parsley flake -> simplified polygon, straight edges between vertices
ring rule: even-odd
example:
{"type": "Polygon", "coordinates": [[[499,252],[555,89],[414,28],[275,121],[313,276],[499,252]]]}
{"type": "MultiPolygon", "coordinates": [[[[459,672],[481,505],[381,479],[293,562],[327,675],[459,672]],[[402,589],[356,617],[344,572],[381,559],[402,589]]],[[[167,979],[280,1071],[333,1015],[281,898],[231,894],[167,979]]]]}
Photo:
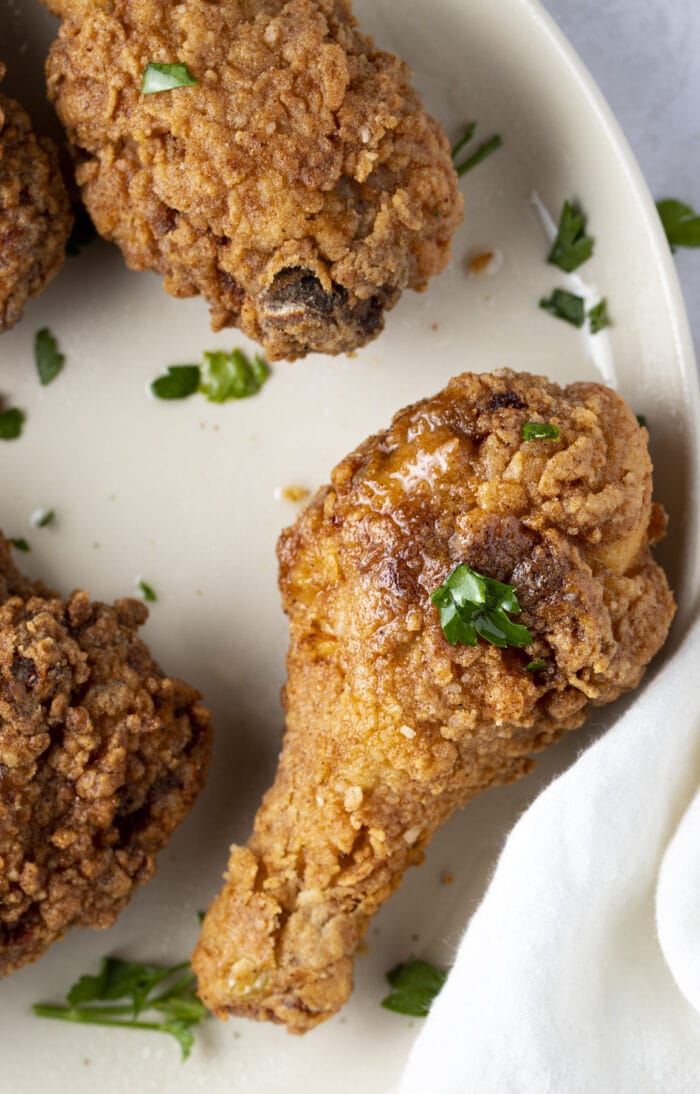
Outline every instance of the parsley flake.
{"type": "Polygon", "coordinates": [[[26,539],[22,537],[18,537],[16,538],[10,538],[9,541],[16,550],[27,553],[32,549],[26,539]]]}
{"type": "Polygon", "coordinates": [[[554,289],[550,297],[541,299],[539,303],[540,308],[544,309],[556,317],[570,323],[578,328],[583,326],[585,319],[585,303],[582,297],[561,289],[554,289]]]}
{"type": "Polygon", "coordinates": [[[588,313],[591,334],[595,334],[612,324],[607,308],[607,299],[603,298],[600,302],[591,308],[588,313]]]}
{"type": "Polygon", "coordinates": [[[547,667],[547,661],[543,659],[539,659],[529,662],[525,667],[526,671],[531,672],[536,672],[547,667]]]}
{"type": "Polygon", "coordinates": [[[150,390],[155,397],[166,400],[184,399],[197,392],[200,384],[200,367],[196,365],[177,365],[168,367],[166,374],[159,377],[152,382],[150,390]]]}
{"type": "Polygon", "coordinates": [[[197,86],[197,80],[193,77],[185,63],[178,62],[165,64],[157,63],[147,63],[142,76],[141,93],[144,95],[162,92],[184,87],[197,86]]]}
{"type": "Polygon", "coordinates": [[[152,603],[157,601],[157,596],[151,585],[142,580],[138,581],[138,588],[144,601],[152,603]]]}
{"type": "Polygon", "coordinates": [[[263,358],[257,355],[251,360],[240,349],[235,349],[230,353],[219,351],[205,353],[201,376],[200,390],[210,402],[222,403],[232,399],[242,399],[258,393],[270,374],[269,366],[263,358]]]}
{"type": "Polygon", "coordinates": [[[18,438],[21,434],[25,416],[23,412],[16,408],[11,408],[0,413],[0,440],[12,440],[18,438]]]}
{"type": "Polygon", "coordinates": [[[468,123],[462,136],[451,149],[451,156],[454,161],[458,155],[465,146],[472,140],[477,126],[477,122],[468,123]]]}
{"type": "Polygon", "coordinates": [[[52,382],[63,368],[65,361],[64,355],[59,352],[56,339],[46,327],[36,332],[34,346],[35,360],[40,382],[44,386],[52,382]]]}
{"type": "Polygon", "coordinates": [[[31,521],[32,525],[37,528],[44,528],[52,524],[55,520],[55,512],[53,509],[49,510],[41,509],[32,514],[31,521]]]}
{"type": "Polygon", "coordinates": [[[459,178],[470,171],[503,145],[503,139],[500,134],[496,134],[480,145],[473,154],[460,164],[454,167],[459,178]]]}
{"type": "Polygon", "coordinates": [[[594,239],[586,234],[586,217],[576,202],[565,201],[561,211],[557,235],[547,259],[548,263],[552,264],[569,273],[576,269],[592,256],[594,245],[594,239]]]}
{"type": "Polygon", "coordinates": [[[168,967],[130,962],[112,957],[103,958],[100,973],[82,976],[68,991],[65,1005],[35,1004],[32,1009],[36,1016],[78,1023],[155,1031],[169,1034],[179,1042],[183,1060],[189,1056],[194,1040],[192,1028],[208,1016],[207,1010],[195,993],[196,981],[188,963],[168,967]],[[146,1022],[138,1019],[143,1012],[151,1013],[154,1017],[146,1022]]]}
{"type": "Polygon", "coordinates": [[[521,436],[524,441],[529,441],[547,439],[558,440],[560,437],[560,430],[555,424],[543,422],[526,422],[522,424],[521,432],[521,436]]]}
{"type": "Polygon", "coordinates": [[[641,414],[637,414],[636,416],[638,423],[640,427],[647,427],[647,419],[645,415],[641,414]]]}
{"type": "Polygon", "coordinates": [[[443,986],[447,976],[448,971],[421,960],[413,958],[396,966],[385,975],[392,991],[380,1002],[383,1008],[399,1013],[419,1017],[427,1016],[434,999],[443,986]]]}
{"type": "Polygon", "coordinates": [[[657,208],[668,242],[674,252],[677,247],[700,247],[700,217],[690,205],[674,199],[665,199],[657,203],[657,208]]]}
{"type": "Polygon", "coordinates": [[[480,574],[463,564],[456,567],[441,586],[431,594],[430,599],[438,609],[443,633],[452,646],[459,643],[471,646],[477,646],[479,636],[500,648],[526,646],[532,642],[532,636],[525,626],[512,623],[507,615],[521,612],[514,588],[480,574]]]}

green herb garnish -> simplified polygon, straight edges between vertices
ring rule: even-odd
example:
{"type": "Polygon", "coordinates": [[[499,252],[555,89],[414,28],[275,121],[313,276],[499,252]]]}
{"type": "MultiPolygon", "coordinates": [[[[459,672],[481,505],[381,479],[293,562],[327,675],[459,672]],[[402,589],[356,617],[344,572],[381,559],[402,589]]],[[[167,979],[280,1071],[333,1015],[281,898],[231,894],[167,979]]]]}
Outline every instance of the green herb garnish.
{"type": "Polygon", "coordinates": [[[25,538],[21,537],[11,538],[10,537],[9,541],[16,550],[24,552],[30,552],[31,549],[29,544],[25,538]]]}
{"type": "Polygon", "coordinates": [[[55,512],[52,508],[51,510],[40,510],[32,521],[35,527],[40,528],[46,527],[53,523],[55,519],[55,512]]]}
{"type": "Polygon", "coordinates": [[[138,585],[142,598],[145,602],[157,602],[157,596],[153,588],[149,584],[142,580],[140,580],[138,585]]]}
{"type": "Polygon", "coordinates": [[[63,368],[66,359],[59,351],[56,339],[46,327],[36,332],[34,347],[36,365],[41,385],[47,385],[53,381],[63,368]]]}
{"type": "Polygon", "coordinates": [[[588,313],[591,334],[595,334],[612,324],[607,308],[607,301],[604,297],[600,302],[591,308],[588,313]]]}
{"type": "Polygon", "coordinates": [[[460,164],[455,166],[456,173],[460,178],[474,168],[496,150],[502,146],[503,140],[501,134],[496,134],[479,146],[473,154],[460,164]]]}
{"type": "Polygon", "coordinates": [[[180,365],[178,366],[169,366],[166,374],[157,378],[151,385],[151,391],[157,398],[166,400],[185,399],[198,391],[200,382],[200,367],[196,365],[180,365]]]}
{"type": "Polygon", "coordinates": [[[222,403],[231,399],[242,399],[256,394],[262,387],[270,373],[269,367],[263,358],[256,356],[251,360],[240,349],[234,349],[230,354],[220,351],[204,353],[204,363],[201,373],[200,391],[212,402],[222,403]]]}
{"type": "Polygon", "coordinates": [[[536,672],[547,667],[547,661],[543,659],[540,659],[529,662],[525,667],[526,671],[531,672],[536,672]]]}
{"type": "Polygon", "coordinates": [[[195,993],[196,982],[188,962],[170,967],[135,963],[109,957],[103,960],[99,974],[82,976],[68,991],[65,1005],[36,1004],[32,1009],[36,1016],[78,1023],[155,1031],[170,1034],[178,1041],[184,1060],[189,1056],[194,1040],[193,1027],[207,1017],[208,1012],[195,993]],[[156,1012],[158,1020],[143,1021],[138,1018],[143,1012],[156,1012]],[[115,1006],[119,1000],[130,1000],[115,1006]],[[156,993],[155,988],[165,988],[156,993]]]}
{"type": "Polygon", "coordinates": [[[529,441],[547,439],[558,440],[560,436],[560,430],[555,424],[543,422],[526,422],[522,424],[521,432],[521,436],[524,441],[529,441]]]}
{"type": "Polygon", "coordinates": [[[427,962],[412,958],[398,965],[386,974],[386,978],[392,990],[381,1002],[382,1007],[401,1014],[422,1017],[427,1015],[434,999],[443,986],[447,976],[447,970],[435,966],[427,962]]]}
{"type": "Polygon", "coordinates": [[[460,151],[472,140],[477,126],[477,122],[468,123],[462,136],[451,149],[451,155],[453,160],[455,160],[460,151]]]}
{"type": "Polygon", "coordinates": [[[566,272],[571,272],[576,269],[591,256],[594,246],[594,239],[586,234],[586,216],[575,202],[565,201],[561,211],[557,235],[547,259],[548,263],[555,265],[566,272]]]}
{"type": "Polygon", "coordinates": [[[638,423],[640,427],[647,427],[647,420],[646,416],[641,414],[637,414],[636,416],[638,423]]]}
{"type": "Polygon", "coordinates": [[[197,81],[189,71],[185,63],[176,62],[163,64],[157,63],[147,63],[142,76],[141,93],[145,95],[167,91],[183,87],[197,86],[197,81]]]}
{"type": "Polygon", "coordinates": [[[97,233],[93,223],[84,206],[80,205],[74,207],[74,224],[66,244],[66,255],[70,257],[77,257],[86,246],[96,238],[97,233]]]}
{"type": "Polygon", "coordinates": [[[441,586],[431,594],[430,599],[438,609],[443,633],[452,646],[458,643],[473,646],[477,645],[479,636],[500,648],[526,646],[532,642],[532,636],[526,627],[511,622],[507,615],[521,612],[514,588],[484,576],[463,564],[456,567],[441,586]]]}
{"type": "Polygon", "coordinates": [[[0,440],[10,440],[18,438],[21,434],[25,416],[23,412],[16,408],[12,408],[0,413],[0,440]]]}
{"type": "Polygon", "coordinates": [[[690,205],[674,199],[665,199],[657,203],[657,207],[667,239],[673,251],[678,247],[700,247],[700,217],[690,205]]]}
{"type": "Polygon", "coordinates": [[[555,289],[549,298],[542,298],[538,305],[556,317],[570,323],[578,328],[583,326],[585,319],[585,305],[582,297],[561,289],[555,289]]]}

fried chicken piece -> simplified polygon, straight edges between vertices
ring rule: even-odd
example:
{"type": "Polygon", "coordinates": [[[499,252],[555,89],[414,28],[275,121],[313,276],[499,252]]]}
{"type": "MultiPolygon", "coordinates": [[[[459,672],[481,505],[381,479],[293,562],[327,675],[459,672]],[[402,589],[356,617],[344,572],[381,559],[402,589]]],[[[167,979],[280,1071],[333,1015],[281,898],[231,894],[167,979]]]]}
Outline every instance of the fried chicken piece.
{"type": "MultiPolygon", "coordinates": [[[[0,334],[17,323],[29,298],[41,292],[61,267],[73,220],[68,197],[59,168],[55,147],[49,139],[35,137],[28,114],[14,101],[0,94],[0,334]]],[[[0,82],[5,75],[5,67],[0,61],[0,82]]]]}
{"type": "Polygon", "coordinates": [[[408,67],[359,32],[348,0],[187,0],[176,5],[147,0],[44,0],[64,21],[47,65],[49,93],[78,153],[77,176],[85,203],[101,235],[119,244],[130,267],[164,274],[166,291],[179,298],[202,294],[211,306],[213,328],[236,326],[263,345],[269,359],[298,358],[309,352],[344,353],[363,345],[382,330],[384,312],[394,306],[404,288],[420,289],[448,263],[450,237],[462,218],[462,203],[446,137],[410,85],[408,67]],[[186,63],[198,86],[143,96],[139,88],[146,63],[186,63]]]}
{"type": "Polygon", "coordinates": [[[674,611],[672,593],[648,546],[664,533],[664,512],[651,502],[651,471],[646,432],[619,396],[600,384],[578,383],[563,389],[541,377],[504,371],[491,375],[464,374],[442,392],[399,413],[388,430],[368,440],[344,460],[279,544],[281,588],[292,631],[285,698],[287,722],[277,777],[259,810],[248,846],[232,848],[225,884],[207,914],[193,961],[203,1001],[220,1017],[235,1014],[286,1023],[290,1031],[301,1034],[336,1012],[352,990],[352,955],[375,912],[397,886],[406,867],[421,861],[426,843],[452,811],[486,788],[515,780],[533,769],[531,755],[582,723],[589,708],[609,702],[636,685],[666,636],[674,611]],[[524,649],[448,644],[430,594],[461,564],[515,588],[532,643],[524,649]],[[520,427],[531,420],[556,423],[561,439],[523,442],[520,427]],[[546,660],[542,671],[526,671],[528,662],[546,660]]]}
{"type": "Polygon", "coordinates": [[[199,693],[180,680],[165,677],[136,633],[148,615],[144,604],[128,598],[111,607],[90,601],[86,592],[74,592],[66,601],[24,578],[13,565],[7,543],[0,534],[0,977],[36,959],[72,926],[109,927],[136,889],[154,873],[155,857],[192,806],[204,780],[210,751],[209,713],[199,703],[199,693]]]}

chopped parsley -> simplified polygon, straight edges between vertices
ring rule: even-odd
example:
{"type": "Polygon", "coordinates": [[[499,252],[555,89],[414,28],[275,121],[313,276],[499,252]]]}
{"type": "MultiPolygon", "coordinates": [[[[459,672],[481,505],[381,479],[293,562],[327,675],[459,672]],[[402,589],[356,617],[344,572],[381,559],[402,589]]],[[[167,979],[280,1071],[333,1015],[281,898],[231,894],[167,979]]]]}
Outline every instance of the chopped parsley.
{"type": "Polygon", "coordinates": [[[165,64],[157,63],[147,63],[142,76],[141,93],[145,95],[162,92],[184,87],[197,86],[197,80],[193,77],[185,63],[178,62],[165,64]]]}
{"type": "Polygon", "coordinates": [[[657,203],[657,208],[668,242],[674,252],[677,247],[700,247],[700,217],[691,206],[675,199],[665,199],[657,203]]]}
{"type": "Polygon", "coordinates": [[[385,975],[392,991],[381,1002],[382,1007],[395,1012],[412,1016],[423,1017],[427,1015],[434,999],[443,986],[447,976],[447,970],[418,959],[413,958],[396,966],[385,975]]]}
{"type": "Polygon", "coordinates": [[[16,408],[11,408],[0,413],[0,440],[10,440],[18,438],[21,434],[25,416],[23,412],[16,408]]]}
{"type": "Polygon", "coordinates": [[[521,612],[514,588],[479,574],[463,563],[456,567],[440,587],[431,594],[430,599],[438,609],[443,632],[450,645],[458,643],[476,647],[479,635],[488,642],[501,648],[526,646],[532,642],[532,636],[525,626],[512,623],[508,615],[521,612]]]}
{"type": "Polygon", "coordinates": [[[547,439],[558,440],[560,436],[560,430],[555,424],[544,422],[526,422],[522,424],[521,432],[521,436],[524,441],[529,441],[547,439]]]}
{"type": "Polygon", "coordinates": [[[138,585],[143,601],[152,603],[157,601],[157,596],[153,588],[149,584],[142,580],[140,580],[138,585]]]}
{"type": "Polygon", "coordinates": [[[223,351],[204,352],[204,365],[191,365],[169,366],[166,374],[153,381],[150,389],[153,395],[161,399],[184,399],[200,391],[211,402],[219,403],[246,398],[259,392],[270,374],[270,367],[264,359],[257,355],[250,359],[241,349],[235,349],[230,353],[223,351]]]}
{"type": "Polygon", "coordinates": [[[78,205],[73,208],[74,216],[74,224],[66,244],[66,256],[75,257],[81,254],[83,249],[96,238],[97,233],[93,223],[87,211],[83,205],[78,205]]]}
{"type": "Polygon", "coordinates": [[[10,538],[9,541],[16,550],[27,553],[31,550],[30,546],[26,539],[22,537],[18,537],[16,538],[10,538]]]}
{"type": "Polygon", "coordinates": [[[585,319],[585,304],[583,298],[577,295],[561,289],[554,289],[550,297],[540,299],[539,306],[556,317],[565,321],[579,328],[583,326],[585,319]]]}
{"type": "Polygon", "coordinates": [[[196,365],[177,365],[168,367],[166,374],[157,378],[151,385],[151,391],[157,398],[166,400],[185,399],[198,391],[200,382],[200,367],[196,365]]]}
{"type": "Polygon", "coordinates": [[[230,354],[220,351],[204,353],[205,364],[202,368],[200,390],[210,402],[222,403],[231,399],[243,399],[259,392],[270,373],[269,367],[263,358],[257,355],[250,360],[240,349],[234,349],[230,354]]]}
{"type": "Polygon", "coordinates": [[[637,414],[636,416],[638,423],[640,427],[647,427],[647,419],[645,415],[641,414],[637,414]]]}
{"type": "Polygon", "coordinates": [[[32,1009],[36,1016],[77,1023],[146,1030],[166,1033],[175,1038],[180,1046],[183,1060],[189,1056],[194,1040],[192,1028],[208,1016],[208,1012],[195,993],[196,982],[188,962],[170,967],[129,962],[111,956],[103,959],[100,971],[96,976],[84,974],[67,992],[65,1005],[35,1004],[32,1009]],[[151,1020],[139,1020],[143,1013],[151,1014],[151,1020]]]}
{"type": "Polygon", "coordinates": [[[611,325],[612,322],[607,309],[607,299],[603,298],[600,302],[591,308],[588,313],[591,334],[595,334],[607,327],[611,325]]]}
{"type": "Polygon", "coordinates": [[[35,360],[40,382],[44,386],[52,382],[64,367],[65,357],[59,351],[56,339],[46,327],[36,332],[34,346],[35,360]]]}
{"type": "Polygon", "coordinates": [[[55,520],[55,512],[52,508],[51,510],[38,510],[32,517],[31,523],[37,528],[44,528],[52,524],[55,520]]]}
{"type": "Polygon", "coordinates": [[[543,659],[539,659],[529,662],[525,667],[526,671],[531,672],[536,672],[547,667],[547,661],[543,659]]]}
{"type": "Polygon", "coordinates": [[[561,211],[557,235],[547,259],[548,263],[555,265],[564,271],[570,273],[584,263],[593,253],[594,239],[586,233],[586,217],[576,202],[565,201],[561,211]]]}

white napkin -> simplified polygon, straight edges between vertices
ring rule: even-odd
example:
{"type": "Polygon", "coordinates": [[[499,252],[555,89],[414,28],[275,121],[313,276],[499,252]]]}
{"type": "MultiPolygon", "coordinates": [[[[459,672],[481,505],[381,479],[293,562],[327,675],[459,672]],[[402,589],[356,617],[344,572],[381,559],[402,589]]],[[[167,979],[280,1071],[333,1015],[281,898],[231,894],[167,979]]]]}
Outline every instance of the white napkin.
{"type": "Polygon", "coordinates": [[[671,660],[640,694],[617,724],[535,800],[511,832],[484,900],[469,925],[447,981],[417,1039],[400,1086],[400,1094],[663,1094],[696,1094],[700,1089],[700,882],[700,782],[700,620],[671,660]]]}

